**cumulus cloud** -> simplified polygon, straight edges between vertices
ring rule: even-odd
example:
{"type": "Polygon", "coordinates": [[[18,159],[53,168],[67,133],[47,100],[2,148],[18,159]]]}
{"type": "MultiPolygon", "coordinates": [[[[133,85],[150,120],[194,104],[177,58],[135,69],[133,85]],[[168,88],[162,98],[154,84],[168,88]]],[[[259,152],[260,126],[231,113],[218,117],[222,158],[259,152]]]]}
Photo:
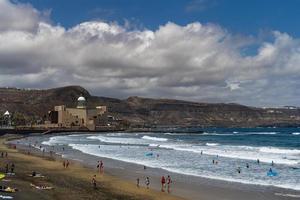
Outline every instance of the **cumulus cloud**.
{"type": "Polygon", "coordinates": [[[0,0],[0,85],[21,87],[44,88],[75,84],[84,86],[96,95],[109,96],[124,98],[133,95],[152,97],[175,98],[197,101],[234,102],[252,105],[278,105],[291,104],[298,105],[299,91],[298,83],[300,72],[300,40],[287,34],[274,31],[274,42],[262,42],[255,55],[242,55],[242,49],[254,42],[248,37],[236,36],[220,26],[212,24],[203,24],[196,22],[181,26],[171,22],[160,26],[157,30],[138,29],[133,30],[117,24],[98,21],[90,21],[79,24],[69,29],[48,23],[42,16],[41,12],[28,5],[12,3],[6,0],[0,0]],[[4,7],[14,10],[16,14],[11,16],[9,12],[2,14],[4,7]],[[18,20],[26,19],[26,24],[17,24],[18,20]]]}
{"type": "Polygon", "coordinates": [[[21,3],[15,4],[12,3],[8,0],[0,0],[0,31],[11,31],[15,30],[18,31],[34,31],[37,27],[39,22],[42,21],[48,21],[49,13],[49,11],[41,12],[35,9],[29,4],[19,4],[21,3]]]}

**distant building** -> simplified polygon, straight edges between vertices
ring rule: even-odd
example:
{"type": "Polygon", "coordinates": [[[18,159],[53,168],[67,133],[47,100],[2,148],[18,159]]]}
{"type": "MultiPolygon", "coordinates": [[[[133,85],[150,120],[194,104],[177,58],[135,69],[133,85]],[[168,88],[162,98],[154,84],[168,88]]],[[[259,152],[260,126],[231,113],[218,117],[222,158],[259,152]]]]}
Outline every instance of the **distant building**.
{"type": "Polygon", "coordinates": [[[12,126],[11,119],[11,113],[10,115],[9,111],[6,111],[1,118],[0,122],[0,126],[3,127],[10,127],[12,126]]]}
{"type": "Polygon", "coordinates": [[[104,115],[107,110],[106,106],[98,106],[95,108],[88,108],[87,105],[86,99],[82,96],[80,96],[77,100],[77,107],[75,108],[68,108],[64,105],[55,106],[54,111],[50,111],[48,117],[49,117],[49,121],[44,124],[47,124],[52,125],[57,124],[57,127],[69,128],[76,127],[85,127],[89,130],[96,130],[97,126],[101,124],[102,116],[103,115],[104,115]]]}

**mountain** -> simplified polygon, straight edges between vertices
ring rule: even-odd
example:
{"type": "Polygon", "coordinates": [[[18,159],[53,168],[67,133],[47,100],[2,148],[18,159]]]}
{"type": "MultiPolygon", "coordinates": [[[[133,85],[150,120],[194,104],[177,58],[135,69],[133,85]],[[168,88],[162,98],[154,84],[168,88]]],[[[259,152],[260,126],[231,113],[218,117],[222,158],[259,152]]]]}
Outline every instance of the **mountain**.
{"type": "Polygon", "coordinates": [[[267,108],[267,109],[252,107],[236,104],[225,104],[221,103],[217,104],[192,102],[168,99],[155,99],[136,97],[130,97],[124,100],[113,98],[101,97],[93,96],[85,89],[79,86],[70,86],[45,90],[36,90],[9,88],[0,88],[0,112],[3,113],[7,110],[14,113],[24,116],[25,120],[32,120],[39,119],[46,115],[55,105],[66,105],[69,107],[75,107],[77,102],[77,98],[81,95],[85,96],[90,107],[94,107],[100,105],[106,105],[108,108],[108,114],[127,121],[133,126],[207,126],[230,127],[245,127],[268,126],[300,126],[300,109],[276,108],[267,108]]]}

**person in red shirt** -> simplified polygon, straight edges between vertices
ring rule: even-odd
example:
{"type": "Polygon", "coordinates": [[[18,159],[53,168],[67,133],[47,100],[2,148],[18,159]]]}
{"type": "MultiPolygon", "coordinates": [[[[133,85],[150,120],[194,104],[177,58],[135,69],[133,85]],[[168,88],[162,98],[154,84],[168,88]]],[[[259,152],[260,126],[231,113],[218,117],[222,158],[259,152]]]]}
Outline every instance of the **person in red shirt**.
{"type": "Polygon", "coordinates": [[[164,176],[162,176],[161,181],[161,191],[164,192],[165,185],[166,181],[164,176]]]}

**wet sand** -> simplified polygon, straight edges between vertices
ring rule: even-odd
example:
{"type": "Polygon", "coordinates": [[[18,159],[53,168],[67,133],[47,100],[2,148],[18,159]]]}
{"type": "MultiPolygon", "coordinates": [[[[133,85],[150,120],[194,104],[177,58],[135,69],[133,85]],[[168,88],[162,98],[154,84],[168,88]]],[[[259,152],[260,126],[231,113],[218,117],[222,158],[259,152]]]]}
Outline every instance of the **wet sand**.
{"type": "MultiPolygon", "coordinates": [[[[238,200],[242,199],[247,200],[251,200],[255,199],[260,200],[300,199],[300,192],[298,191],[266,186],[252,185],[216,180],[174,173],[155,168],[148,168],[144,171],[143,166],[139,165],[115,160],[106,158],[100,158],[95,156],[84,154],[79,151],[67,148],[63,153],[65,158],[76,160],[83,164],[86,167],[96,170],[96,165],[98,160],[103,160],[105,167],[105,173],[111,177],[117,177],[129,183],[134,185],[137,177],[139,177],[141,181],[141,185],[144,185],[144,180],[146,176],[149,176],[151,181],[151,188],[161,194],[160,189],[160,177],[163,175],[171,175],[173,181],[171,189],[171,194],[182,197],[186,199],[197,200],[208,200],[223,199],[238,200]]],[[[31,147],[31,151],[41,154],[40,150],[32,149],[31,147]]],[[[63,147],[55,147],[58,150],[63,147]]],[[[162,198],[166,200],[166,197],[162,198]]]]}
{"type": "Polygon", "coordinates": [[[120,179],[115,176],[111,176],[107,174],[103,175],[98,174],[95,170],[87,167],[78,162],[72,161],[68,169],[63,169],[62,162],[58,157],[51,157],[48,155],[42,156],[31,152],[31,155],[27,155],[27,150],[23,148],[15,150],[7,147],[4,143],[6,140],[2,137],[0,140],[0,152],[8,152],[8,158],[0,158],[1,162],[1,170],[3,173],[6,163],[14,163],[16,176],[5,177],[5,181],[1,180],[0,183],[2,185],[18,188],[19,191],[12,193],[4,193],[0,192],[0,195],[6,195],[11,196],[15,199],[26,200],[40,199],[39,200],[61,199],[65,200],[88,199],[116,199],[132,200],[134,199],[149,200],[155,199],[178,200],[182,199],[174,196],[142,187],[141,188],[137,188],[134,183],[120,179]],[[30,184],[46,186],[50,186],[54,188],[53,190],[39,190],[30,186],[30,184]],[[94,174],[97,174],[97,185],[97,189],[92,188],[91,179],[94,174]],[[33,170],[45,176],[44,178],[34,178],[29,176],[33,170]]]}

